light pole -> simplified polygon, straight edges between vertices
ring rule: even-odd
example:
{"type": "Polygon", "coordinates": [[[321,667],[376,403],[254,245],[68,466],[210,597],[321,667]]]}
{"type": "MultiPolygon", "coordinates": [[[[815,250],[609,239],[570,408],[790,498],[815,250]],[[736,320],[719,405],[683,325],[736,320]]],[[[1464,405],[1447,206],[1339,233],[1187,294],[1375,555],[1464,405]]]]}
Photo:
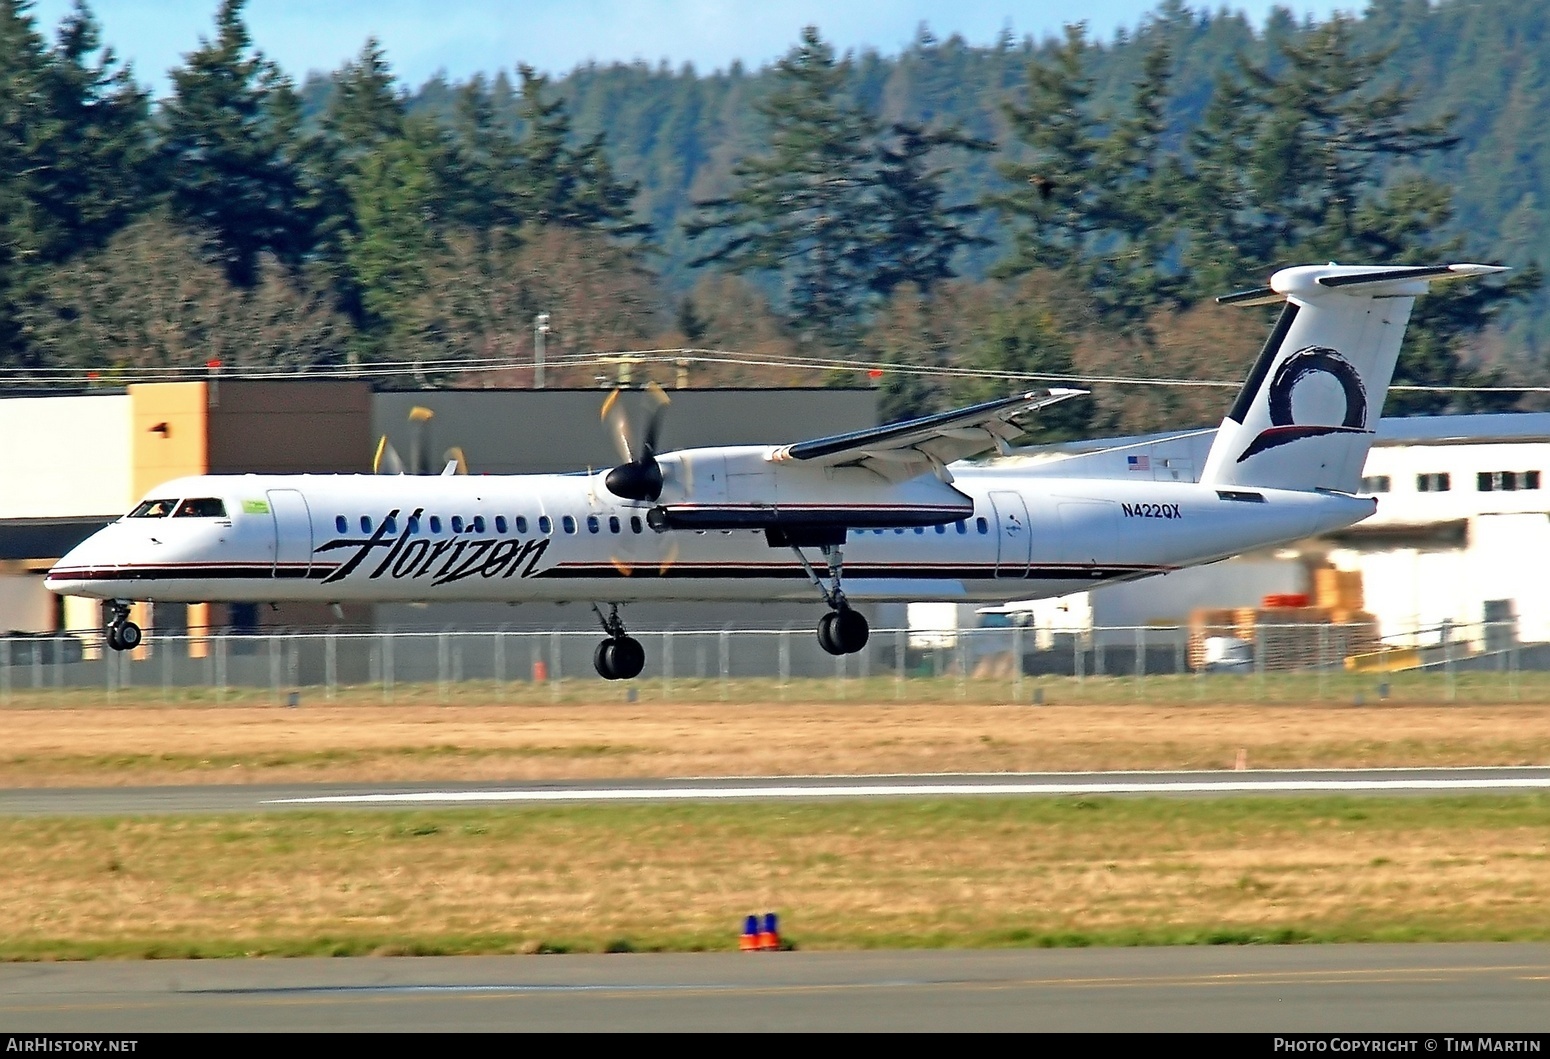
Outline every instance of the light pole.
{"type": "Polygon", "coordinates": [[[535,366],[534,389],[542,389],[545,385],[544,376],[545,342],[546,335],[551,331],[550,322],[550,316],[547,312],[535,315],[534,324],[535,346],[534,368],[535,366]]]}

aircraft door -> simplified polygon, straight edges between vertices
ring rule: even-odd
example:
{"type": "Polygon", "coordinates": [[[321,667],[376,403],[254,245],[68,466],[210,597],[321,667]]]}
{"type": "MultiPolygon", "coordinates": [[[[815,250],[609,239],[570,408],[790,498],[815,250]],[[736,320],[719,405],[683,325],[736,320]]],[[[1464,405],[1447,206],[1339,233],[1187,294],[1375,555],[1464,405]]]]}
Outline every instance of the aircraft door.
{"type": "Polygon", "coordinates": [[[273,576],[277,578],[304,578],[308,575],[314,547],[309,509],[302,492],[289,489],[267,490],[267,495],[275,533],[273,576]]]}
{"type": "Polygon", "coordinates": [[[1019,492],[997,491],[988,494],[995,516],[995,528],[997,535],[997,555],[996,578],[1022,578],[1026,576],[1030,562],[1032,538],[1026,502],[1019,492]]]}

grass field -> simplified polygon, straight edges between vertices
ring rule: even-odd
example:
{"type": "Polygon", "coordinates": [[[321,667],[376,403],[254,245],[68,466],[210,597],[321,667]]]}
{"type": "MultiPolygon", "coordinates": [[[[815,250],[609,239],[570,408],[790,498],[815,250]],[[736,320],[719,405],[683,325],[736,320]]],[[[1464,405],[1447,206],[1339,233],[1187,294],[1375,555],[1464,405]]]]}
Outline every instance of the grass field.
{"type": "Polygon", "coordinates": [[[108,706],[33,699],[0,711],[0,787],[329,781],[490,780],[688,776],[698,775],[1233,768],[1241,749],[1250,768],[1550,764],[1550,704],[1332,706],[1171,704],[1033,705],[827,701],[799,704],[770,701],[735,704],[598,701],[525,704],[467,698],[459,705],[426,704],[434,689],[422,689],[422,702],[406,694],[393,706],[358,697],[329,703],[307,700],[296,710],[272,705],[163,705],[153,699],[108,706]]]}
{"type": "MultiPolygon", "coordinates": [[[[1550,795],[1442,798],[982,799],[543,808],[122,819],[0,818],[0,959],[729,948],[746,913],[779,911],[790,939],[805,948],[1550,938],[1550,795]]],[[[828,682],[805,686],[817,702],[782,701],[768,685],[732,685],[770,697],[723,702],[709,689],[680,701],[629,701],[619,688],[524,701],[485,687],[400,687],[389,705],[371,688],[285,708],[261,698],[222,705],[191,695],[163,703],[158,689],[103,695],[17,693],[0,713],[0,786],[668,777],[693,775],[1232,768],[1241,749],[1250,768],[1550,764],[1550,704],[1532,700],[1443,705],[1372,699],[1359,706],[1195,700],[1162,692],[1144,705],[1127,700],[1133,682],[1086,680],[1088,702],[1048,695],[1042,705],[960,697],[949,680],[936,703],[818,696],[828,682]]]]}
{"type": "Polygon", "coordinates": [[[747,912],[778,911],[788,940],[803,948],[1208,943],[1387,940],[1546,939],[1550,933],[1550,796],[1504,798],[1018,799],[544,808],[404,813],[273,814],[255,818],[0,819],[0,959],[183,956],[727,949],[747,912]]]}

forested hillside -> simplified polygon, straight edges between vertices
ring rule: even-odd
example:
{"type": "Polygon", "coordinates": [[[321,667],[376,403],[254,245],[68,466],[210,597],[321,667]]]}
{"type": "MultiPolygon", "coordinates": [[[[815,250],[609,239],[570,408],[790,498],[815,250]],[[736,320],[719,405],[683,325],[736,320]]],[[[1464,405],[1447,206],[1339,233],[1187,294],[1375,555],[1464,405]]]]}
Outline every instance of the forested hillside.
{"type": "Polygon", "coordinates": [[[1093,380],[1094,400],[1061,404],[1047,435],[1211,423],[1226,394],[1187,383],[1238,378],[1266,325],[1257,312],[1216,307],[1212,295],[1261,283],[1273,268],[1308,261],[1498,260],[1518,267],[1508,281],[1422,301],[1389,411],[1539,406],[1522,388],[1550,380],[1550,299],[1537,266],[1550,258],[1544,186],[1550,169],[1549,9],[1537,0],[1373,0],[1362,18],[1299,25],[1283,12],[1258,29],[1236,14],[1196,12],[1173,0],[1117,39],[999,40],[981,48],[922,32],[902,55],[837,55],[814,26],[771,68],[708,73],[633,65],[591,66],[551,81],[520,65],[460,84],[400,85],[388,54],[370,40],[347,67],[296,81],[252,44],[239,0],[221,2],[204,45],[186,55],[167,98],[155,102],[107,48],[87,7],[54,27],[36,25],[24,0],[0,0],[0,364],[8,384],[76,385],[222,361],[223,369],[348,370],[462,385],[531,385],[537,315],[548,314],[549,385],[592,385],[620,374],[690,385],[824,382],[883,386],[889,413],[911,414],[1049,379],[1093,380]]]}

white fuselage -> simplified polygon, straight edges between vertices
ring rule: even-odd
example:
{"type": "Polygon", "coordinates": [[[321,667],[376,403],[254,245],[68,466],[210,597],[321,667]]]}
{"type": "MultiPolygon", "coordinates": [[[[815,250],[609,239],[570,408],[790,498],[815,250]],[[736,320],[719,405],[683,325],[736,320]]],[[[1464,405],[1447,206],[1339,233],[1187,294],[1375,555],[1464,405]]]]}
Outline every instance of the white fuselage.
{"type": "MultiPolygon", "coordinates": [[[[645,524],[646,506],[614,498],[602,485],[602,474],[498,476],[248,475],[180,478],[153,491],[147,498],[221,500],[224,516],[123,517],[69,552],[48,575],[47,586],[58,593],[113,599],[201,602],[597,601],[821,600],[792,549],[770,546],[762,529],[654,530],[645,524]]],[[[850,530],[843,549],[845,594],[854,601],[1039,599],[1164,572],[1352,524],[1372,514],[1376,501],[1335,493],[1009,473],[1002,468],[957,465],[953,485],[973,501],[973,515],[943,526],[850,530]]]]}

